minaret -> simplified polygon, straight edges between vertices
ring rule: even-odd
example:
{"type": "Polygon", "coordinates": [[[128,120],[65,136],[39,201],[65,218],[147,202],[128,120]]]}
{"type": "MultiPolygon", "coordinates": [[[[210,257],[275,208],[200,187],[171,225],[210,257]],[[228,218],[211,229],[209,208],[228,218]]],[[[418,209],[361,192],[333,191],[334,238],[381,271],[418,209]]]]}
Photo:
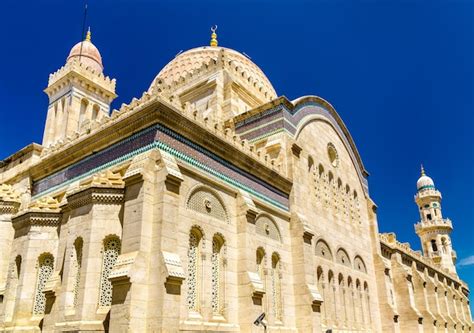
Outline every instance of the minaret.
{"type": "Polygon", "coordinates": [[[438,264],[452,273],[456,273],[455,265],[456,253],[452,248],[450,236],[452,229],[452,222],[448,219],[444,219],[442,215],[441,204],[442,197],[440,192],[435,188],[433,180],[425,174],[423,166],[421,166],[421,176],[417,182],[417,192],[415,196],[415,201],[419,208],[421,221],[414,226],[417,234],[420,238],[423,250],[424,256],[432,258],[434,262],[438,264]]]}
{"type": "Polygon", "coordinates": [[[49,103],[46,124],[43,137],[43,146],[47,147],[59,142],[63,142],[69,137],[73,137],[78,133],[87,131],[104,117],[108,117],[111,103],[117,96],[115,92],[115,79],[104,76],[101,55],[91,40],[90,28],[84,40],[78,43],[72,48],[64,66],[49,77],[48,87],[44,90],[49,98],[49,103]]]}

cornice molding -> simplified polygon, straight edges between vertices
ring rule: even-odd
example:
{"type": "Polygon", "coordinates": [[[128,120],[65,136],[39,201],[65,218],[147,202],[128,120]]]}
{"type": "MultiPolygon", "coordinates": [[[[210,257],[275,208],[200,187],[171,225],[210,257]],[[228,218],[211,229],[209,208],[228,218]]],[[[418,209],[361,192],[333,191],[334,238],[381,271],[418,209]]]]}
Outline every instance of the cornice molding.
{"type": "Polygon", "coordinates": [[[12,215],[17,214],[20,206],[20,202],[14,201],[6,201],[0,200],[0,215],[12,215]]]}
{"type": "Polygon", "coordinates": [[[43,211],[36,209],[30,209],[24,211],[17,215],[12,218],[12,224],[15,230],[15,237],[17,237],[22,229],[26,235],[29,231],[32,226],[41,226],[57,228],[59,224],[61,217],[61,213],[59,209],[56,211],[43,211]]]}
{"type": "Polygon", "coordinates": [[[67,195],[67,202],[66,209],[74,209],[88,205],[92,204],[111,205],[117,205],[122,204],[124,197],[124,186],[116,187],[108,187],[92,186],[67,195]]]}

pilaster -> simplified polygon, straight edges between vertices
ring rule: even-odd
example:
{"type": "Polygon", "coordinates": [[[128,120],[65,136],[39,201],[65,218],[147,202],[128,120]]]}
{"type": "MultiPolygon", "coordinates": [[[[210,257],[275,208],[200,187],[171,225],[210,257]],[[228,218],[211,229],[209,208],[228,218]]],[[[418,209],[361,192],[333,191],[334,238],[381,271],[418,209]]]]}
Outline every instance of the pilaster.
{"type": "MultiPolygon", "coordinates": [[[[68,227],[75,229],[75,239],[82,238],[82,260],[80,270],[80,279],[77,292],[77,306],[69,307],[64,320],[55,324],[55,329],[62,331],[103,331],[108,322],[107,320],[110,306],[99,304],[99,297],[103,270],[104,242],[108,236],[120,238],[122,234],[122,206],[124,195],[124,183],[119,174],[115,174],[109,171],[96,175],[80,184],[80,189],[66,195],[68,215],[68,227]]],[[[72,291],[65,288],[71,284],[66,281],[60,291],[55,293],[63,295],[72,291]]],[[[69,239],[68,248],[74,247],[74,239],[69,239]]],[[[68,297],[61,297],[62,301],[68,297]]],[[[61,305],[67,307],[67,303],[61,305]]],[[[71,265],[69,259],[67,264],[71,265]]]]}
{"type": "MultiPolygon", "coordinates": [[[[34,305],[35,299],[38,295],[38,270],[40,267],[40,256],[50,254],[55,262],[58,242],[58,228],[61,217],[59,206],[57,200],[47,197],[43,197],[30,205],[29,209],[21,212],[12,218],[12,223],[15,231],[12,254],[17,258],[22,258],[17,262],[16,273],[19,274],[15,292],[14,290],[4,302],[11,304],[6,306],[13,310],[6,319],[5,323],[5,327],[15,327],[15,330],[19,330],[40,331],[40,325],[45,313],[38,312],[34,305]],[[11,322],[7,320],[11,318],[11,322]]],[[[53,262],[54,267],[59,263],[53,262]]]]}

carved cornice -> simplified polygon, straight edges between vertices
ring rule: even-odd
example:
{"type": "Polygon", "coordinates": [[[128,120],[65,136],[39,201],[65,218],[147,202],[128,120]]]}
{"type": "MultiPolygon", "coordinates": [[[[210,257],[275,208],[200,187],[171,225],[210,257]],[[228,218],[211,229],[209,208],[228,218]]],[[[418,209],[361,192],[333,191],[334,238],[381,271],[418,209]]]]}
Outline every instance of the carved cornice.
{"type": "Polygon", "coordinates": [[[0,215],[13,215],[17,213],[19,209],[20,205],[20,203],[19,202],[9,201],[4,201],[0,199],[0,215]]]}
{"type": "Polygon", "coordinates": [[[55,228],[59,226],[61,215],[59,209],[56,211],[43,211],[36,209],[30,209],[20,213],[12,218],[12,224],[15,230],[15,238],[19,236],[27,234],[32,226],[39,226],[50,227],[55,228]]]}
{"type": "Polygon", "coordinates": [[[92,186],[78,191],[74,193],[67,195],[67,209],[74,209],[91,204],[113,205],[117,205],[123,203],[124,193],[124,187],[108,187],[92,186]]]}

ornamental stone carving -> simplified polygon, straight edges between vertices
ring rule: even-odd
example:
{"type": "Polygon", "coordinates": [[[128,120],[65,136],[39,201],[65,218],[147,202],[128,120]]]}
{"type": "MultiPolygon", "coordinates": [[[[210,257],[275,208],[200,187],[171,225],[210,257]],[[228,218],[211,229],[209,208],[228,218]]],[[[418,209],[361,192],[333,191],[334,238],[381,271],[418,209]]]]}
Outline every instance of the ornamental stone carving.
{"type": "Polygon", "coordinates": [[[19,193],[15,190],[14,190],[12,186],[7,184],[0,184],[0,214],[13,214],[17,213],[21,203],[19,193]]]}

